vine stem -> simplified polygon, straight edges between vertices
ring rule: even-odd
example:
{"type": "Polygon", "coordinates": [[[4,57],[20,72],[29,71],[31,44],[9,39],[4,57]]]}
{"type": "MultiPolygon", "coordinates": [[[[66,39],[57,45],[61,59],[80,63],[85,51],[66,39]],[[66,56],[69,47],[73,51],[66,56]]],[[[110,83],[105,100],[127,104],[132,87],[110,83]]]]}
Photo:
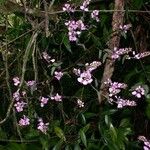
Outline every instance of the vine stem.
{"type": "MultiPolygon", "coordinates": [[[[115,6],[114,10],[115,10],[113,14],[112,21],[112,31],[117,33],[118,34],[113,34],[112,32],[112,35],[108,43],[108,45],[109,49],[113,51],[114,47],[119,47],[120,39],[119,28],[120,25],[123,25],[124,12],[125,12],[124,10],[125,0],[115,0],[115,6]],[[116,11],[117,10],[119,11],[116,11]]],[[[109,54],[107,59],[106,60],[106,61],[103,74],[101,82],[101,84],[99,93],[98,100],[100,104],[106,99],[107,96],[108,98],[108,92],[106,87],[104,83],[104,82],[108,80],[106,79],[111,79],[112,75],[113,75],[115,62],[112,58],[111,60],[111,54],[109,54]]]]}

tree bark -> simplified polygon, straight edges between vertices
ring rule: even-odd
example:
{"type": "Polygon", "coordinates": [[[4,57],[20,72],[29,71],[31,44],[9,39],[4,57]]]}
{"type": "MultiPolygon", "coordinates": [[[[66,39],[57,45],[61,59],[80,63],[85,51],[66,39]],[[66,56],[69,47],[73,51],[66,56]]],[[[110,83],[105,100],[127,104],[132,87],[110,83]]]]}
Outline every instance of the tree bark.
{"type": "MultiPolygon", "coordinates": [[[[111,38],[108,43],[108,46],[111,51],[113,51],[114,47],[119,47],[120,39],[119,28],[120,25],[123,25],[124,12],[119,11],[115,11],[113,14],[112,23],[112,34],[111,38]]],[[[110,58],[111,54],[109,54],[105,64],[103,76],[101,81],[101,85],[99,95],[99,100],[98,98],[100,105],[107,97],[108,99],[108,91],[104,83],[104,82],[108,80],[106,79],[111,79],[112,75],[113,75],[114,69],[115,61],[110,58]]],[[[113,9],[118,10],[124,10],[124,6],[125,0],[115,0],[115,8],[113,9]]]]}

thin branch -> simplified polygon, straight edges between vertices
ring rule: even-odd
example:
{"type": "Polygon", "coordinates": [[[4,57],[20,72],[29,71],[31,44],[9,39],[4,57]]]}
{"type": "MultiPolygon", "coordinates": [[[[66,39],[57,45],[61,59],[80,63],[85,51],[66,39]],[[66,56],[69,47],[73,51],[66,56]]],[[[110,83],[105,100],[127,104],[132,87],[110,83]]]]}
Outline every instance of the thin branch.
{"type": "MultiPolygon", "coordinates": [[[[36,17],[45,18],[45,13],[48,13],[48,15],[54,15],[59,14],[66,13],[66,12],[62,10],[57,11],[53,11],[51,8],[49,12],[42,11],[39,9],[33,9],[22,6],[21,6],[17,3],[14,2],[10,0],[8,0],[5,4],[5,5],[0,6],[0,13],[6,14],[18,12],[21,13],[28,15],[31,15],[36,17]]],[[[99,10],[100,12],[107,13],[121,12],[136,13],[150,13],[150,11],[136,10],[126,10],[117,9],[113,10],[99,10]]],[[[76,10],[73,12],[84,12],[81,10],[76,10]]],[[[50,7],[52,7],[53,3],[54,0],[51,3],[50,7]]],[[[90,10],[87,12],[91,12],[94,10],[90,10]]]]}
{"type": "MultiPolygon", "coordinates": [[[[16,41],[16,40],[21,38],[27,34],[33,31],[33,29],[30,30],[22,34],[16,38],[8,42],[7,45],[8,45],[16,41]]],[[[2,48],[6,46],[6,44],[2,45],[0,48],[0,52],[2,52],[2,48]]]]}
{"type": "MultiPolygon", "coordinates": [[[[26,69],[26,66],[28,59],[29,54],[32,46],[38,34],[37,32],[33,34],[26,49],[26,51],[24,56],[24,60],[23,64],[22,73],[21,83],[20,83],[18,91],[20,90],[22,86],[24,81],[24,77],[26,69]]],[[[14,101],[13,98],[10,99],[12,100],[8,108],[6,115],[4,119],[0,121],[0,125],[4,123],[9,117],[11,112],[11,110],[13,106],[14,101]]],[[[9,76],[8,71],[8,67],[6,63],[7,61],[5,59],[4,57],[5,67],[7,69],[6,72],[6,80],[10,96],[12,97],[12,93],[11,94],[9,82],[8,79],[9,79],[8,76],[9,78],[8,74],[9,76]]],[[[19,131],[18,129],[17,127],[17,131],[19,131]]]]}
{"type": "Polygon", "coordinates": [[[18,91],[20,90],[24,82],[24,78],[26,70],[26,67],[29,56],[31,49],[32,46],[36,39],[38,35],[38,32],[37,32],[33,33],[33,35],[31,37],[26,49],[23,59],[22,74],[20,83],[18,91]]]}
{"type": "Polygon", "coordinates": [[[1,125],[5,122],[7,122],[5,121],[9,118],[11,111],[11,110],[13,106],[14,101],[12,100],[7,110],[7,111],[6,115],[4,119],[0,121],[0,125],[1,125]]]}
{"type": "Polygon", "coordinates": [[[5,142],[18,143],[32,143],[39,142],[39,140],[12,140],[4,139],[0,139],[0,142],[5,142]]]}
{"type": "Polygon", "coordinates": [[[47,4],[46,0],[43,0],[45,13],[45,29],[46,37],[48,37],[50,33],[49,30],[49,23],[48,10],[47,4]]]}
{"type": "MultiPolygon", "coordinates": [[[[126,12],[131,13],[150,13],[150,11],[134,10],[117,10],[113,9],[115,10],[100,10],[98,11],[104,13],[108,13],[121,12],[125,12],[128,13],[126,12]]],[[[60,11],[48,12],[49,15],[59,14],[66,13],[65,11],[61,10],[60,11]]],[[[74,12],[84,12],[81,10],[74,10],[74,12]]],[[[93,12],[93,10],[90,10],[86,13],[90,12],[89,13],[93,12]]],[[[41,13],[44,13],[44,11],[41,11],[41,13]]],[[[98,10],[98,9],[97,8],[97,10],[98,10]]]]}
{"type": "Polygon", "coordinates": [[[34,80],[37,81],[38,75],[37,62],[37,61],[36,57],[37,59],[36,54],[36,47],[37,49],[36,45],[36,41],[35,41],[33,46],[32,59],[33,66],[34,72],[34,80]]]}

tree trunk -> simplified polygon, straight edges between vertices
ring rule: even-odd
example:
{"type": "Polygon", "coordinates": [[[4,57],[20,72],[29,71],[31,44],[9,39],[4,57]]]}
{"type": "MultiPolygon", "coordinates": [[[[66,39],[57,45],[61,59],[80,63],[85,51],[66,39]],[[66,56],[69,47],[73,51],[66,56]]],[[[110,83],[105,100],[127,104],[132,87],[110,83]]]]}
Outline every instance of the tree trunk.
{"type": "MultiPolygon", "coordinates": [[[[123,25],[124,12],[119,11],[115,11],[113,14],[112,23],[112,34],[111,38],[108,43],[108,46],[111,51],[113,51],[114,47],[119,47],[120,39],[119,28],[120,25],[123,25]]],[[[101,81],[101,85],[99,95],[99,103],[100,103],[106,99],[107,97],[108,99],[108,91],[104,83],[104,82],[108,80],[106,79],[111,79],[112,76],[114,71],[114,67],[115,61],[111,59],[110,55],[111,55],[110,53],[107,59],[106,58],[106,62],[105,64],[103,76],[101,81]]],[[[124,6],[125,0],[115,0],[115,8],[113,9],[118,10],[124,10],[124,6]]]]}

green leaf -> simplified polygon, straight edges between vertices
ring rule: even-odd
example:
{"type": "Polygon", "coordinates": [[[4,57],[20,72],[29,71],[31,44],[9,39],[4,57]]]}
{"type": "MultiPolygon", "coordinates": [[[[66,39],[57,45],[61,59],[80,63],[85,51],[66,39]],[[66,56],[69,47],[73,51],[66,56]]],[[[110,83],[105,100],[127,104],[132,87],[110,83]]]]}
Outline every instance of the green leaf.
{"type": "Polygon", "coordinates": [[[110,123],[108,115],[105,115],[105,122],[107,126],[108,124],[108,127],[110,123]]]}
{"type": "Polygon", "coordinates": [[[113,142],[116,142],[117,140],[117,133],[113,125],[110,123],[110,130],[109,128],[113,142]]]}
{"type": "Polygon", "coordinates": [[[98,58],[100,59],[102,55],[102,52],[104,51],[100,50],[99,49],[99,53],[98,58]]]}
{"type": "Polygon", "coordinates": [[[125,118],[121,120],[120,127],[128,127],[130,124],[129,119],[125,118]]]}
{"type": "Polygon", "coordinates": [[[26,150],[26,145],[24,144],[11,143],[7,146],[7,150],[26,150]]]}
{"type": "Polygon", "coordinates": [[[30,132],[25,135],[25,138],[28,139],[34,139],[34,138],[39,136],[39,132],[36,130],[30,130],[30,132]]]}
{"type": "Polygon", "coordinates": [[[150,105],[149,103],[146,107],[146,114],[149,119],[150,119],[150,105]]]}
{"type": "Polygon", "coordinates": [[[44,150],[48,150],[50,145],[49,146],[48,138],[42,137],[40,139],[42,146],[42,147],[44,150]]]}
{"type": "Polygon", "coordinates": [[[80,134],[81,140],[83,143],[86,148],[87,146],[87,141],[85,133],[84,134],[83,130],[80,130],[80,134]]]}
{"type": "Polygon", "coordinates": [[[90,123],[88,124],[82,128],[82,130],[85,134],[89,129],[90,127],[90,123]]]}
{"type": "Polygon", "coordinates": [[[53,148],[52,150],[60,150],[63,143],[63,141],[61,139],[53,148]]]}
{"type": "Polygon", "coordinates": [[[62,129],[58,127],[54,127],[54,130],[57,136],[64,141],[66,141],[66,139],[64,133],[62,129]]]}
{"type": "Polygon", "coordinates": [[[75,150],[81,150],[80,146],[78,145],[80,144],[75,144],[74,149],[75,150]]]}
{"type": "Polygon", "coordinates": [[[143,0],[132,0],[132,5],[133,9],[140,9],[141,8],[143,4],[143,0]]]}
{"type": "Polygon", "coordinates": [[[70,146],[68,144],[65,148],[65,150],[71,150],[70,146]]]}
{"type": "Polygon", "coordinates": [[[7,135],[6,134],[2,129],[1,127],[0,130],[0,139],[7,139],[7,135]]]}
{"type": "Polygon", "coordinates": [[[83,113],[81,113],[80,116],[81,116],[81,120],[83,124],[86,124],[86,119],[83,113]]]}
{"type": "Polygon", "coordinates": [[[96,116],[96,114],[91,112],[88,112],[84,113],[85,118],[88,118],[86,119],[91,118],[96,116]]]}
{"type": "Polygon", "coordinates": [[[68,51],[71,53],[72,53],[71,46],[70,47],[70,42],[67,35],[65,34],[63,38],[63,43],[68,51]]]}

